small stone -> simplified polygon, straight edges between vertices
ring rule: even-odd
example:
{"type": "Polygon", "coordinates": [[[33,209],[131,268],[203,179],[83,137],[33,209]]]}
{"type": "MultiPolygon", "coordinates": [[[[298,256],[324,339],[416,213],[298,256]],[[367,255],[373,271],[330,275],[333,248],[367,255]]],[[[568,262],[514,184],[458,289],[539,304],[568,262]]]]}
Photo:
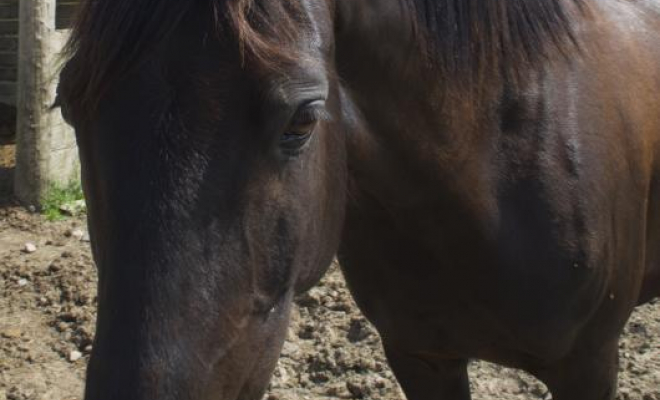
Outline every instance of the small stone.
{"type": "Polygon", "coordinates": [[[364,397],[367,393],[367,391],[365,387],[361,383],[348,381],[346,384],[346,386],[349,392],[355,397],[360,398],[364,398],[364,397]]]}
{"type": "Polygon", "coordinates": [[[318,371],[310,374],[310,380],[315,383],[318,384],[322,384],[327,382],[330,380],[330,376],[328,371],[318,371]]]}
{"type": "Polygon", "coordinates": [[[86,205],[84,200],[77,200],[63,205],[58,209],[64,214],[70,216],[75,216],[84,213],[86,209],[86,205]]]}
{"type": "Polygon", "coordinates": [[[37,251],[37,248],[35,244],[30,242],[26,242],[24,246],[23,251],[29,254],[33,253],[37,251]]]}
{"type": "Polygon", "coordinates": [[[347,336],[348,340],[353,343],[359,342],[364,340],[368,338],[371,334],[368,328],[366,321],[359,319],[353,319],[349,328],[347,336]]]}
{"type": "Polygon", "coordinates": [[[309,291],[301,295],[297,300],[298,305],[307,308],[315,308],[321,305],[321,292],[316,288],[314,288],[309,291]]]}
{"type": "Polygon", "coordinates": [[[291,358],[295,355],[300,352],[300,347],[296,344],[292,342],[287,341],[283,346],[282,353],[281,351],[282,356],[283,356],[291,358]]]}
{"type": "Polygon", "coordinates": [[[283,366],[278,366],[276,370],[276,374],[278,378],[278,381],[279,385],[283,387],[287,385],[291,378],[291,375],[287,369],[283,366]]]}
{"type": "Polygon", "coordinates": [[[15,339],[21,337],[23,333],[22,332],[19,328],[8,328],[2,332],[2,337],[6,338],[7,339],[15,339]]]}
{"type": "Polygon", "coordinates": [[[83,356],[81,352],[77,351],[74,350],[69,353],[69,357],[68,358],[70,362],[74,362],[82,358],[82,356],[83,356]]]}
{"type": "Polygon", "coordinates": [[[53,272],[57,272],[61,270],[61,265],[58,264],[60,263],[52,262],[48,267],[48,271],[53,272]]]}
{"type": "Polygon", "coordinates": [[[302,326],[300,330],[298,332],[298,336],[300,339],[309,340],[313,339],[314,337],[315,330],[314,326],[307,324],[303,326],[302,326]]]}
{"type": "Polygon", "coordinates": [[[85,235],[85,231],[84,233],[81,229],[76,229],[71,232],[71,236],[76,239],[78,240],[82,240],[82,239],[85,235]]]}
{"type": "Polygon", "coordinates": [[[27,285],[28,283],[28,281],[26,279],[22,278],[20,279],[19,279],[17,283],[19,287],[23,287],[27,285]]]}
{"type": "Polygon", "coordinates": [[[348,385],[341,383],[332,383],[334,384],[330,384],[326,391],[326,394],[333,397],[338,398],[350,398],[351,394],[346,387],[348,385]]]}

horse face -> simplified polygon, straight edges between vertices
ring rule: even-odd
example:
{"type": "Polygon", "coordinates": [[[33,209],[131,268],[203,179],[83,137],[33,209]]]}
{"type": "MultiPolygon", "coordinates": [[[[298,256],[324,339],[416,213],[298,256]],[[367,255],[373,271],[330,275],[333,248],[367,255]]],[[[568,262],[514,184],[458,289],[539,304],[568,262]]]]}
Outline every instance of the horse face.
{"type": "Polygon", "coordinates": [[[263,395],[283,343],[294,293],[315,284],[332,260],[343,221],[345,172],[342,132],[336,123],[339,119],[338,89],[331,77],[331,13],[325,1],[309,1],[304,4],[309,22],[294,49],[301,55],[299,62],[283,61],[270,68],[248,59],[231,36],[210,34],[212,22],[201,9],[191,9],[168,42],[106,90],[94,112],[86,114],[66,90],[79,78],[74,72],[94,67],[75,55],[63,72],[61,86],[63,111],[77,131],[93,249],[99,272],[99,295],[97,329],[86,389],[86,400],[132,399],[257,399],[263,395]]]}

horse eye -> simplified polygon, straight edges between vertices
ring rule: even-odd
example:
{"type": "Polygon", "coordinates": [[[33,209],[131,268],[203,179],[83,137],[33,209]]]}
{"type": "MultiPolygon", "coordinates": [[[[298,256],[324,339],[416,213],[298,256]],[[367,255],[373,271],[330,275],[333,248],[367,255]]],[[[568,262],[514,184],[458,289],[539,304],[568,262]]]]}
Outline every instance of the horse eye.
{"type": "Polygon", "coordinates": [[[327,115],[324,106],[325,105],[323,101],[315,101],[310,103],[307,103],[298,109],[292,119],[285,135],[289,134],[296,135],[305,135],[311,133],[321,120],[326,119],[327,115]]]}
{"type": "Polygon", "coordinates": [[[311,137],[320,121],[327,119],[327,113],[325,109],[323,101],[317,101],[308,103],[299,108],[292,118],[290,123],[281,138],[280,143],[283,149],[287,152],[294,154],[299,152],[311,137]]]}
{"type": "Polygon", "coordinates": [[[285,133],[285,135],[290,135],[303,136],[311,133],[315,128],[319,121],[311,121],[309,122],[302,122],[293,124],[289,127],[285,133]]]}

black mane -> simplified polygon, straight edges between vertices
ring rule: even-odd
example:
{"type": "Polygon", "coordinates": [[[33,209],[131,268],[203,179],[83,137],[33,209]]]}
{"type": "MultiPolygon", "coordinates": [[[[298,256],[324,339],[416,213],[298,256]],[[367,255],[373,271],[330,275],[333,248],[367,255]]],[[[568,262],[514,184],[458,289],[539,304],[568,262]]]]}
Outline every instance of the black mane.
{"type": "MultiPolygon", "coordinates": [[[[78,62],[67,64],[69,87],[63,88],[63,96],[72,102],[92,107],[116,78],[146,59],[151,49],[168,38],[182,19],[195,5],[204,4],[215,17],[218,32],[228,26],[244,50],[263,62],[283,54],[282,44],[296,39],[296,24],[301,23],[299,0],[205,0],[206,4],[198,0],[84,0],[67,49],[67,56],[76,58],[78,62]]],[[[455,78],[482,79],[494,73],[498,76],[516,76],[518,72],[547,58],[555,51],[568,53],[567,49],[576,44],[574,32],[574,17],[584,6],[585,0],[399,0],[415,19],[419,41],[434,64],[455,78]]]]}
{"type": "Polygon", "coordinates": [[[557,52],[567,54],[578,45],[575,34],[575,19],[585,11],[587,0],[401,0],[414,10],[418,30],[431,59],[447,73],[454,77],[483,78],[484,74],[495,74],[511,77],[517,76],[520,71],[547,59],[557,52]]]}

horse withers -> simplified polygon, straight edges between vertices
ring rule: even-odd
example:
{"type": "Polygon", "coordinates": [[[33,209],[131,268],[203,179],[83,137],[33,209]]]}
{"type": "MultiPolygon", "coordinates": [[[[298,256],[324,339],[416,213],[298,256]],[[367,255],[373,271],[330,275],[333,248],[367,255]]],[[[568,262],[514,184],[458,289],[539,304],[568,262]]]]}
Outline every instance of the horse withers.
{"type": "Polygon", "coordinates": [[[97,332],[88,371],[85,400],[256,400],[263,396],[283,342],[293,297],[318,282],[337,253],[349,285],[361,309],[379,330],[391,365],[409,400],[470,399],[466,360],[475,357],[530,371],[546,383],[556,400],[610,400],[616,394],[617,340],[634,306],[660,295],[660,30],[660,4],[656,1],[576,0],[86,0],[69,44],[70,58],[61,75],[60,100],[64,116],[77,130],[94,256],[100,273],[97,332]]]}

